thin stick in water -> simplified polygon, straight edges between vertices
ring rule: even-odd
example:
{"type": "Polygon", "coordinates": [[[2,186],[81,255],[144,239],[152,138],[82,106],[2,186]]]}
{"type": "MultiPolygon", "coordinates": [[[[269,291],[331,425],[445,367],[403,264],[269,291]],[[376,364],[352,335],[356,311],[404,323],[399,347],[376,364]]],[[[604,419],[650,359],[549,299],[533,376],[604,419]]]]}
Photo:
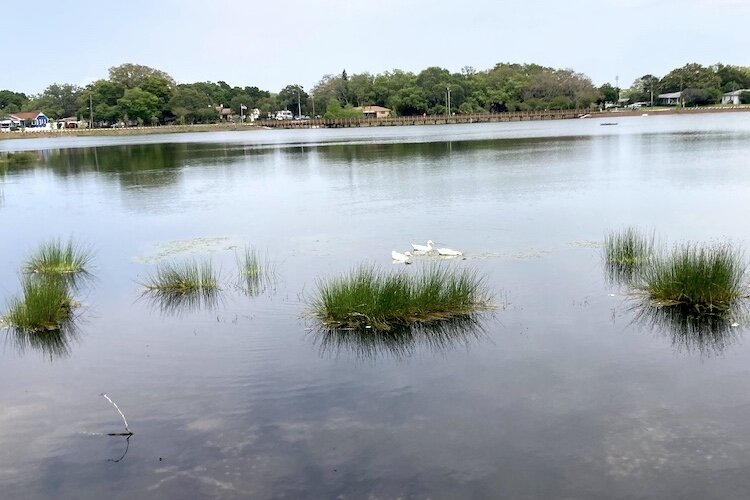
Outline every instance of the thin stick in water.
{"type": "Polygon", "coordinates": [[[110,433],[107,435],[132,435],[133,433],[129,428],[125,417],[123,413],[119,408],[116,403],[113,402],[104,392],[100,394],[111,403],[115,408],[120,415],[125,425],[126,433],[110,433]]]}

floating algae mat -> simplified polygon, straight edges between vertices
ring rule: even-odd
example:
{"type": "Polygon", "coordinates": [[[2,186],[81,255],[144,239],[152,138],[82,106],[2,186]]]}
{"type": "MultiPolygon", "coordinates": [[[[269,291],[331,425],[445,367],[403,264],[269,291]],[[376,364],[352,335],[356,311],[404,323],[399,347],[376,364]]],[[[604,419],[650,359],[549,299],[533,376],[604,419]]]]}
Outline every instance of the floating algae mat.
{"type": "Polygon", "coordinates": [[[200,254],[224,252],[232,250],[239,246],[235,240],[229,237],[202,237],[193,239],[175,240],[158,244],[156,253],[140,256],[136,256],[132,259],[137,263],[150,264],[158,262],[166,258],[181,254],[200,254]]]}

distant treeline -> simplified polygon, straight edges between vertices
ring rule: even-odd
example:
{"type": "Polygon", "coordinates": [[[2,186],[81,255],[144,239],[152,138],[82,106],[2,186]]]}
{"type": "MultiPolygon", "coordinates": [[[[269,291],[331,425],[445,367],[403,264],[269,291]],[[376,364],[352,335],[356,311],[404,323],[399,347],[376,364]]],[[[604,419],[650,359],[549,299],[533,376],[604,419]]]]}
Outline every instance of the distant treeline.
{"type": "Polygon", "coordinates": [[[626,89],[619,89],[609,83],[596,88],[588,76],[566,69],[558,69],[532,64],[499,63],[490,69],[479,71],[467,66],[457,73],[438,67],[429,67],[418,73],[395,70],[373,75],[368,73],[325,75],[315,87],[307,91],[297,84],[291,84],[274,93],[253,86],[233,87],[222,81],[179,84],[165,72],[142,65],[126,64],[110,68],[108,78],[96,81],[84,87],[68,84],[52,84],[40,94],[31,96],[8,90],[0,90],[0,115],[22,111],[41,111],[53,119],[76,116],[88,121],[91,114],[89,103],[93,105],[94,123],[105,124],[126,121],[148,124],[171,123],[210,123],[221,119],[220,108],[229,108],[239,116],[241,106],[260,111],[261,118],[278,110],[287,109],[297,114],[331,117],[358,116],[357,106],[376,105],[390,108],[395,115],[445,114],[447,110],[449,93],[451,113],[483,113],[547,109],[581,109],[599,106],[625,98],[632,102],[649,102],[659,94],[682,91],[685,106],[718,103],[724,92],[750,88],[750,68],[720,64],[707,67],[693,63],[673,70],[661,78],[645,74],[626,89]]]}

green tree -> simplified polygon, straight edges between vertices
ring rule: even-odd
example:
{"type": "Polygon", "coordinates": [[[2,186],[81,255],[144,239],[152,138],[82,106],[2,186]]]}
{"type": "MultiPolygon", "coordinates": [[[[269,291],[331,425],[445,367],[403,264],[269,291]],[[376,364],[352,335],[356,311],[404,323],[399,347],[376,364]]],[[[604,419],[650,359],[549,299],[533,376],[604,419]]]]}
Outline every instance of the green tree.
{"type": "Polygon", "coordinates": [[[660,80],[659,89],[661,93],[675,92],[682,91],[686,89],[701,89],[707,91],[714,90],[720,90],[721,86],[721,78],[711,69],[695,63],[691,63],[679,68],[675,69],[671,71],[660,80]]]}
{"type": "Polygon", "coordinates": [[[206,123],[215,122],[218,118],[218,113],[211,102],[210,98],[206,94],[202,93],[192,86],[188,85],[179,85],[175,91],[169,105],[171,112],[180,119],[181,123],[206,123]]]}
{"type": "Polygon", "coordinates": [[[726,65],[719,63],[712,67],[712,69],[720,79],[720,84],[722,92],[730,92],[741,89],[750,88],[750,68],[730,65],[726,65]]]}
{"type": "Polygon", "coordinates": [[[616,103],[619,98],[619,89],[616,88],[609,83],[606,83],[598,88],[599,96],[596,102],[603,103],[616,103]]]}
{"type": "Polygon", "coordinates": [[[308,94],[303,90],[302,86],[294,84],[296,85],[288,85],[280,91],[277,97],[277,103],[281,108],[290,110],[294,115],[298,114],[298,98],[299,100],[299,107],[301,108],[302,114],[308,114],[307,106],[308,94]]]}
{"type": "Polygon", "coordinates": [[[136,119],[140,124],[156,122],[160,113],[160,105],[159,98],[155,95],[140,88],[140,87],[125,90],[123,97],[118,100],[118,105],[122,113],[130,119],[136,119]]]}
{"type": "Polygon", "coordinates": [[[42,111],[49,117],[55,119],[72,116],[75,116],[78,110],[78,97],[81,91],[78,86],[70,84],[52,84],[46,88],[43,92],[31,100],[24,104],[24,109],[31,111],[42,111]]]}
{"type": "Polygon", "coordinates": [[[373,104],[375,100],[374,83],[374,77],[368,73],[352,75],[349,79],[348,85],[349,95],[349,101],[357,106],[361,106],[373,104]]]}
{"type": "Polygon", "coordinates": [[[350,104],[343,107],[341,105],[337,99],[331,99],[326,107],[326,111],[323,117],[327,119],[357,118],[364,116],[361,110],[354,109],[350,104]]]}
{"type": "Polygon", "coordinates": [[[175,86],[175,81],[170,75],[163,71],[139,64],[126,63],[121,65],[109,68],[109,80],[122,85],[126,88],[133,88],[141,85],[146,78],[150,76],[156,76],[167,80],[171,86],[175,86]]]}
{"type": "Polygon", "coordinates": [[[413,86],[399,90],[391,99],[392,107],[399,115],[404,116],[421,115],[427,112],[427,108],[428,104],[421,87],[413,86]]]}
{"type": "Polygon", "coordinates": [[[744,91],[740,93],[740,103],[743,104],[750,104],[750,91],[744,91]]]}
{"type": "Polygon", "coordinates": [[[682,91],[682,100],[685,106],[695,106],[711,104],[715,100],[710,93],[703,89],[689,88],[682,91]]]}
{"type": "Polygon", "coordinates": [[[431,114],[444,113],[447,100],[447,90],[451,82],[451,73],[446,69],[438,67],[429,67],[420,72],[417,76],[416,83],[421,89],[425,100],[427,109],[431,114]]]}
{"type": "Polygon", "coordinates": [[[166,78],[156,75],[151,75],[144,78],[144,79],[139,86],[139,88],[156,96],[159,101],[159,107],[157,115],[160,121],[164,122],[168,116],[172,116],[169,108],[169,104],[174,92],[172,83],[166,78]]]}
{"type": "Polygon", "coordinates": [[[8,90],[0,90],[0,111],[7,113],[18,112],[29,99],[25,94],[8,90]]]}
{"type": "Polygon", "coordinates": [[[78,111],[78,115],[88,120],[90,117],[90,111],[89,106],[92,102],[94,111],[93,116],[95,124],[100,123],[105,123],[109,124],[117,122],[122,118],[122,114],[118,105],[118,100],[124,95],[125,87],[121,84],[107,80],[97,80],[91,84],[81,92],[77,101],[78,111]]]}
{"type": "Polygon", "coordinates": [[[660,82],[658,77],[650,74],[647,74],[635,80],[632,85],[630,91],[630,97],[633,102],[651,102],[652,94],[655,102],[659,91],[660,82]]]}

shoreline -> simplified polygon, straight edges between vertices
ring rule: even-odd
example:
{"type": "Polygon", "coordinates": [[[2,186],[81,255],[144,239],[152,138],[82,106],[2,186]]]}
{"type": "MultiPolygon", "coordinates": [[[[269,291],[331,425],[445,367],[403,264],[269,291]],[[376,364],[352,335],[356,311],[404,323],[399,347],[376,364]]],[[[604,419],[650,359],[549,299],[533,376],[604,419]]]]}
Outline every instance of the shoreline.
{"type": "MultiPolygon", "coordinates": [[[[142,136],[149,135],[193,133],[255,131],[273,129],[283,129],[287,127],[270,127],[253,124],[230,124],[160,125],[162,126],[133,127],[117,129],[106,128],[96,129],[66,129],[53,131],[33,132],[0,132],[0,140],[70,137],[142,136]]],[[[595,119],[641,116],[680,115],[723,113],[750,112],[750,105],[739,107],[712,107],[676,109],[672,108],[642,108],[638,110],[610,111],[596,111],[588,113],[580,112],[581,116],[576,118],[595,119]]],[[[380,125],[376,122],[364,121],[362,125],[351,123],[351,128],[379,126],[414,126],[408,123],[399,124],[389,123],[380,125]]],[[[487,121],[475,121],[471,123],[508,122],[521,120],[506,120],[490,119],[503,114],[487,115],[487,121]]],[[[296,125],[294,129],[305,129],[314,128],[296,125]]],[[[425,125],[441,125],[446,123],[434,122],[425,125]]],[[[440,116],[425,118],[440,120],[440,116]]],[[[527,121],[539,121],[543,120],[531,118],[527,121]]],[[[561,118],[556,119],[574,119],[571,117],[561,118]]],[[[321,125],[319,128],[328,128],[321,125]]]]}

